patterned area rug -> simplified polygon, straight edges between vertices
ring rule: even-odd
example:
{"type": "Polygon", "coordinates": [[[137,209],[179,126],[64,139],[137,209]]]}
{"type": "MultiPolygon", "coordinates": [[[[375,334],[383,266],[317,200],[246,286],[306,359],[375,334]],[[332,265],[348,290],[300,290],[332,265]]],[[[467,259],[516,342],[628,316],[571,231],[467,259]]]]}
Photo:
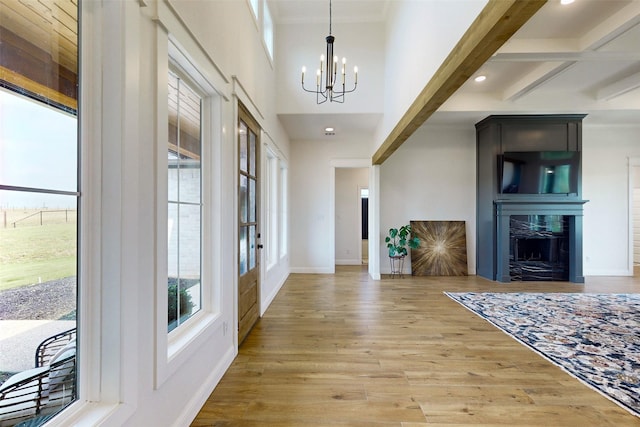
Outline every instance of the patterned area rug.
{"type": "Polygon", "coordinates": [[[534,350],[575,377],[640,418],[640,294],[505,293],[450,293],[445,294],[534,350]]]}

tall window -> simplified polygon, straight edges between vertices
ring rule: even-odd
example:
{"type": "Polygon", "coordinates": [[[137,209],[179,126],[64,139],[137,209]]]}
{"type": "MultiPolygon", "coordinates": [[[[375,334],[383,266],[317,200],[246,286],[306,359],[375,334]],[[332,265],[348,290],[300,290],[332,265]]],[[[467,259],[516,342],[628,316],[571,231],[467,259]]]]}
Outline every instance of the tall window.
{"type": "Polygon", "coordinates": [[[267,158],[265,164],[266,170],[264,176],[265,176],[263,201],[267,205],[265,211],[266,217],[263,223],[266,227],[266,248],[267,270],[278,261],[278,242],[280,237],[278,233],[278,199],[279,195],[278,180],[278,159],[271,150],[267,150],[267,158]]]}
{"type": "Polygon", "coordinates": [[[201,176],[202,132],[202,97],[183,79],[175,73],[169,72],[168,94],[169,135],[168,142],[168,271],[168,330],[172,331],[196,313],[201,307],[202,211],[202,180],[201,176]]]}
{"type": "Polygon", "coordinates": [[[77,398],[76,341],[79,201],[78,85],[78,2],[70,0],[40,3],[9,1],[0,5],[0,316],[2,335],[0,342],[0,426],[24,425],[39,426],[77,398]]]}
{"type": "Polygon", "coordinates": [[[274,27],[272,17],[266,0],[263,4],[264,9],[263,18],[263,36],[266,47],[270,58],[273,60],[274,50],[274,27]]]}
{"type": "Polygon", "coordinates": [[[253,14],[255,20],[257,21],[259,17],[259,0],[248,0],[250,8],[253,14]]]}

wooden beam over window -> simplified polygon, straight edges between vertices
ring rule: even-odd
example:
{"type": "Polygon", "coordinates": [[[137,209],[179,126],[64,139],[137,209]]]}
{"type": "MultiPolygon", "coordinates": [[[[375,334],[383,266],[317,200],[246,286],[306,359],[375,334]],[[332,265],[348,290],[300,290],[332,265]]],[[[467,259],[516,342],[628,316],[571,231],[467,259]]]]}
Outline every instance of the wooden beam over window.
{"type": "Polygon", "coordinates": [[[373,165],[380,165],[389,157],[464,83],[525,23],[545,4],[547,0],[490,0],[427,84],[373,156],[372,161],[373,165]]]}

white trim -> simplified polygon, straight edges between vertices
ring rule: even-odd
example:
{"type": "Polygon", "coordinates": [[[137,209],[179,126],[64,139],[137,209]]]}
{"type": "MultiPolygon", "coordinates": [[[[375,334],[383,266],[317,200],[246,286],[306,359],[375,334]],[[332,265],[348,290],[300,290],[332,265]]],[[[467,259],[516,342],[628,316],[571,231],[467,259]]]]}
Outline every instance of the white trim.
{"type": "Polygon", "coordinates": [[[380,267],[380,169],[380,165],[375,165],[370,168],[369,185],[369,273],[370,277],[374,280],[381,280],[380,267]]]}
{"type": "Polygon", "coordinates": [[[223,282],[220,256],[220,240],[214,238],[221,230],[221,199],[222,189],[220,165],[223,135],[222,104],[224,95],[211,84],[216,81],[221,82],[221,78],[208,61],[208,57],[188,50],[185,45],[196,49],[198,45],[165,32],[164,28],[179,28],[179,24],[174,26],[165,15],[164,26],[156,25],[157,58],[157,102],[156,181],[157,197],[156,222],[156,274],[155,335],[155,386],[156,390],[192,356],[194,349],[203,345],[213,337],[214,331],[223,327],[224,321],[221,304],[223,282]],[[170,68],[174,68],[188,77],[192,86],[202,98],[202,120],[201,193],[202,197],[201,236],[201,309],[182,325],[167,334],[167,294],[166,290],[167,230],[167,185],[166,150],[161,148],[168,139],[167,121],[168,113],[167,103],[160,100],[167,100],[167,76],[170,68]],[[194,58],[204,61],[203,65],[194,58]]]}
{"type": "Polygon", "coordinates": [[[627,195],[628,217],[628,261],[627,266],[628,270],[626,274],[621,275],[633,276],[634,268],[634,236],[633,213],[634,207],[633,203],[634,199],[633,194],[634,190],[635,176],[634,168],[640,166],[640,157],[628,157],[628,187],[627,195]]]}
{"type": "Polygon", "coordinates": [[[633,271],[631,268],[631,271],[622,269],[623,270],[613,270],[601,269],[589,270],[585,269],[584,274],[585,277],[592,276],[633,276],[633,271]]]}
{"type": "Polygon", "coordinates": [[[157,3],[157,14],[154,19],[158,25],[162,26],[171,37],[175,40],[179,40],[183,52],[188,52],[190,61],[198,64],[197,68],[203,76],[210,80],[209,85],[214,88],[226,101],[230,100],[230,81],[227,75],[211,57],[185,24],[168,0],[162,0],[157,3]]]}
{"type": "Polygon", "coordinates": [[[288,278],[288,275],[284,275],[275,287],[271,293],[264,298],[261,304],[261,311],[260,316],[264,315],[267,309],[271,304],[288,278]]]}
{"type": "Polygon", "coordinates": [[[335,224],[336,206],[335,200],[336,174],[336,168],[371,168],[371,159],[361,159],[355,158],[353,159],[332,159],[329,163],[330,167],[329,178],[329,244],[328,242],[329,257],[331,265],[327,268],[331,274],[335,274],[335,265],[338,263],[335,256],[335,238],[336,228],[335,224]]]}
{"type": "Polygon", "coordinates": [[[204,405],[212,391],[222,378],[224,374],[231,365],[235,357],[236,353],[233,348],[229,348],[220,361],[199,387],[195,388],[193,392],[194,397],[179,415],[172,426],[178,427],[190,425],[204,405]]]}
{"type": "Polygon", "coordinates": [[[300,274],[335,274],[335,268],[318,267],[290,267],[290,272],[300,274]]]}
{"type": "Polygon", "coordinates": [[[336,265],[362,265],[362,258],[358,259],[336,259],[335,262],[336,265]]]}
{"type": "Polygon", "coordinates": [[[264,127],[263,122],[265,117],[264,116],[256,104],[247,92],[237,76],[233,74],[232,78],[233,86],[232,90],[232,94],[236,96],[240,101],[244,107],[258,123],[262,131],[264,127]]]}
{"type": "Polygon", "coordinates": [[[259,23],[259,16],[260,1],[256,0],[257,2],[258,10],[254,10],[252,4],[252,0],[246,0],[246,3],[254,22],[256,29],[256,31],[260,32],[259,23]]]}
{"type": "MultiPolygon", "coordinates": [[[[363,199],[362,194],[362,190],[366,189],[368,191],[369,186],[368,184],[369,176],[367,176],[367,186],[363,186],[359,185],[358,188],[357,200],[358,218],[359,231],[358,236],[359,234],[358,251],[358,256],[361,264],[363,259],[362,246],[362,242],[363,238],[362,231],[363,222],[362,220],[363,216],[362,211],[362,201],[363,199]]],[[[367,219],[367,227],[368,225],[368,217],[367,219]]]]}

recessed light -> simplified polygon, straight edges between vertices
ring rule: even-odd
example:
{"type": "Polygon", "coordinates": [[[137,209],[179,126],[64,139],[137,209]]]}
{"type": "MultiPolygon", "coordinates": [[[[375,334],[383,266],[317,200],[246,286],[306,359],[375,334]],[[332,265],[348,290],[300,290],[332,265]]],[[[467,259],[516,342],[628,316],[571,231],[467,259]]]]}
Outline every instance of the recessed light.
{"type": "Polygon", "coordinates": [[[560,4],[563,5],[567,5],[572,3],[576,0],[560,0],[560,4]]]}
{"type": "Polygon", "coordinates": [[[473,79],[477,82],[482,82],[486,80],[486,76],[484,75],[480,75],[474,78],[476,79],[473,79]]]}
{"type": "Polygon", "coordinates": [[[332,127],[326,127],[325,130],[325,132],[334,132],[334,128],[332,127]]]}

